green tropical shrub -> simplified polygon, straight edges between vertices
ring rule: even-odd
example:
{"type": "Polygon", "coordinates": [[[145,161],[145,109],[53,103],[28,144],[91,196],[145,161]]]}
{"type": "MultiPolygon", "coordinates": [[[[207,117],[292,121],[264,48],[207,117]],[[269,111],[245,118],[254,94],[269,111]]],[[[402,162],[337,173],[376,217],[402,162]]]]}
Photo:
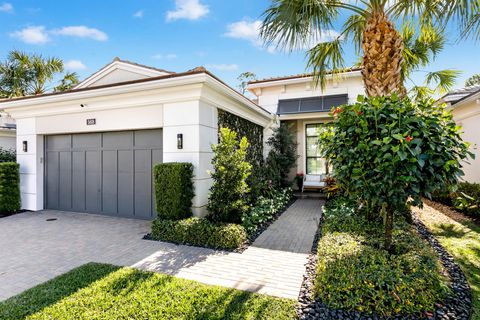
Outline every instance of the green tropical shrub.
{"type": "Polygon", "coordinates": [[[152,238],[156,240],[174,242],[174,243],[208,247],[216,249],[235,249],[240,247],[247,241],[247,234],[242,225],[222,223],[213,223],[205,219],[193,217],[188,219],[178,220],[156,219],[152,224],[152,238]]]}
{"type": "Polygon", "coordinates": [[[19,165],[16,163],[8,162],[0,163],[0,213],[11,213],[17,211],[21,208],[20,188],[19,169],[19,165]]]}
{"type": "Polygon", "coordinates": [[[290,125],[283,122],[278,127],[274,129],[273,134],[267,141],[267,145],[271,148],[266,159],[265,178],[272,181],[273,185],[281,188],[290,187],[293,181],[289,181],[289,176],[291,169],[295,166],[297,157],[297,145],[293,133],[289,131],[290,125]]]}
{"type": "Polygon", "coordinates": [[[166,219],[181,219],[186,218],[192,215],[191,208],[194,195],[193,174],[193,165],[190,163],[164,163],[154,166],[155,200],[157,213],[159,218],[166,219]]]}
{"type": "Polygon", "coordinates": [[[246,160],[246,155],[249,144],[246,137],[241,138],[240,143],[237,139],[237,133],[227,128],[220,128],[220,140],[218,144],[212,146],[214,156],[212,161],[213,167],[211,174],[214,183],[210,189],[210,194],[207,207],[209,212],[208,219],[217,222],[224,222],[239,223],[243,214],[248,208],[248,203],[247,198],[249,190],[246,180],[250,176],[252,167],[246,160]]]}
{"type": "Polygon", "coordinates": [[[474,217],[480,217],[480,184],[478,183],[461,182],[457,185],[446,190],[438,190],[433,193],[432,200],[439,202],[445,205],[450,206],[459,211],[467,215],[474,217]],[[456,191],[451,191],[453,189],[456,191]]]}
{"type": "Polygon", "coordinates": [[[432,248],[416,234],[411,225],[400,219],[395,222],[393,233],[394,251],[390,254],[382,249],[383,235],[380,221],[368,221],[365,216],[356,214],[354,204],[342,198],[338,198],[329,202],[324,211],[324,222],[322,226],[322,237],[319,241],[317,257],[318,261],[315,285],[315,296],[332,308],[360,311],[385,316],[396,314],[411,315],[435,309],[435,303],[441,303],[448,292],[448,279],[442,276],[441,265],[432,248]]]}
{"type": "Polygon", "coordinates": [[[414,206],[421,204],[421,197],[430,197],[433,191],[456,183],[459,176],[463,174],[460,161],[471,155],[468,151],[468,144],[462,141],[459,128],[455,123],[450,112],[445,111],[444,106],[434,106],[432,100],[414,102],[407,98],[401,99],[394,96],[368,98],[360,97],[356,103],[338,108],[334,111],[335,120],[332,127],[321,135],[320,144],[323,148],[323,155],[329,159],[334,169],[334,176],[340,186],[352,198],[366,202],[370,208],[380,208],[385,222],[385,248],[391,249],[394,212],[405,207],[409,198],[414,206]]]}
{"type": "Polygon", "coordinates": [[[16,162],[16,152],[13,150],[0,147],[0,163],[3,162],[16,162]]]}
{"type": "Polygon", "coordinates": [[[242,226],[244,227],[248,234],[252,234],[256,231],[259,226],[268,221],[272,220],[274,216],[288,204],[292,197],[292,188],[286,188],[279,191],[274,190],[270,196],[271,197],[260,196],[257,200],[255,206],[246,212],[242,217],[242,226]]]}

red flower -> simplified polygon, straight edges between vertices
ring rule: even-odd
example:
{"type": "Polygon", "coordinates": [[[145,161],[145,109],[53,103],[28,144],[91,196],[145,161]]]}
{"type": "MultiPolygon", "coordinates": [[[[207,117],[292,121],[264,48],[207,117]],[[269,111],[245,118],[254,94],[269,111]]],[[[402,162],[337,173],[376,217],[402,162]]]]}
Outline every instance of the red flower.
{"type": "Polygon", "coordinates": [[[359,116],[363,115],[363,112],[361,111],[357,111],[357,115],[359,116]]]}
{"type": "Polygon", "coordinates": [[[341,108],[336,108],[333,113],[334,117],[335,116],[343,111],[341,108]]]}
{"type": "Polygon", "coordinates": [[[410,143],[413,139],[409,134],[406,138],[407,143],[410,143]]]}

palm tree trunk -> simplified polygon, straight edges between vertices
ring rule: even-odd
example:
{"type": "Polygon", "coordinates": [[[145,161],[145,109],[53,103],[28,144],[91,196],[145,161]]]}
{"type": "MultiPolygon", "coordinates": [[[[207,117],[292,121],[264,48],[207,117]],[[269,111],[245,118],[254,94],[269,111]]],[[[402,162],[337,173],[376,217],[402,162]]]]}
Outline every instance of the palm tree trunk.
{"type": "Polygon", "coordinates": [[[367,96],[388,96],[395,93],[401,96],[406,96],[406,91],[402,74],[403,50],[403,40],[399,33],[395,30],[393,23],[382,13],[374,13],[367,21],[364,32],[362,46],[364,56],[363,59],[363,68],[362,73],[366,90],[367,96]]]}

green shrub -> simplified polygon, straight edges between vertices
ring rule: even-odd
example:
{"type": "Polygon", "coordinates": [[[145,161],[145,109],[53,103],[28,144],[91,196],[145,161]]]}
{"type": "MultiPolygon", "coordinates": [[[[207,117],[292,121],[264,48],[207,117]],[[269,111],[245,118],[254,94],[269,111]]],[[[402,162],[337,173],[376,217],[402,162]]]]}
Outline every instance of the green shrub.
{"type": "Polygon", "coordinates": [[[236,132],[226,128],[220,128],[220,140],[218,144],[212,146],[214,157],[212,161],[213,167],[213,171],[211,175],[214,183],[210,189],[210,194],[207,207],[209,212],[208,219],[215,222],[222,222],[239,223],[243,214],[248,208],[248,196],[249,188],[246,181],[250,175],[252,167],[246,160],[246,155],[249,144],[245,136],[238,142],[236,132]]]}
{"type": "Polygon", "coordinates": [[[217,249],[235,249],[240,247],[247,241],[247,235],[242,225],[221,223],[213,223],[205,219],[193,217],[181,220],[176,220],[156,219],[152,224],[152,236],[155,240],[168,241],[180,244],[184,244],[207,247],[217,249]]]}
{"type": "Polygon", "coordinates": [[[289,188],[278,191],[273,191],[271,196],[269,197],[260,196],[257,201],[254,207],[253,207],[242,216],[242,226],[244,227],[248,234],[254,233],[259,226],[268,221],[272,219],[280,210],[284,209],[292,197],[292,190],[289,188]]]}
{"type": "Polygon", "coordinates": [[[0,163],[3,162],[16,162],[16,152],[13,150],[0,147],[0,163]]]}
{"type": "Polygon", "coordinates": [[[19,166],[17,163],[5,162],[0,164],[0,213],[11,213],[19,210],[21,206],[20,193],[19,166]]]}
{"type": "Polygon", "coordinates": [[[413,101],[408,98],[401,99],[395,96],[366,98],[360,96],[356,104],[339,107],[333,113],[336,119],[331,130],[327,130],[321,135],[320,144],[324,158],[328,158],[334,169],[334,176],[340,186],[346,190],[349,195],[368,203],[367,208],[382,208],[379,212],[385,222],[385,249],[391,248],[394,213],[403,208],[408,200],[414,205],[419,205],[422,197],[430,197],[432,192],[457,182],[458,177],[462,175],[461,161],[472,155],[468,150],[468,144],[463,142],[460,133],[460,129],[444,106],[434,105],[434,100],[413,101]]]}
{"type": "Polygon", "coordinates": [[[271,180],[274,186],[283,188],[291,186],[292,181],[289,181],[289,175],[291,170],[295,165],[298,157],[297,152],[297,146],[294,135],[290,130],[290,124],[283,122],[273,131],[273,135],[267,140],[267,144],[271,149],[266,160],[265,171],[266,179],[271,180]]]}
{"type": "Polygon", "coordinates": [[[155,166],[154,170],[155,192],[155,200],[157,213],[159,218],[168,219],[182,219],[191,216],[192,212],[191,213],[192,200],[194,196],[193,173],[193,165],[190,163],[163,163],[155,166]]]}
{"type": "Polygon", "coordinates": [[[478,183],[461,182],[453,188],[457,191],[449,191],[444,189],[435,191],[432,195],[432,200],[439,202],[445,205],[450,206],[459,211],[465,214],[470,216],[480,218],[480,184],[478,183]]]}
{"type": "Polygon", "coordinates": [[[434,310],[436,303],[441,303],[448,291],[447,279],[442,275],[440,261],[429,245],[419,237],[409,224],[399,219],[396,221],[393,233],[394,250],[392,254],[382,249],[383,235],[380,222],[367,221],[364,216],[356,214],[354,208],[343,199],[337,199],[325,208],[325,220],[321,230],[323,235],[318,244],[318,261],[315,285],[315,295],[330,307],[349,310],[354,310],[381,315],[408,314],[434,310]]]}

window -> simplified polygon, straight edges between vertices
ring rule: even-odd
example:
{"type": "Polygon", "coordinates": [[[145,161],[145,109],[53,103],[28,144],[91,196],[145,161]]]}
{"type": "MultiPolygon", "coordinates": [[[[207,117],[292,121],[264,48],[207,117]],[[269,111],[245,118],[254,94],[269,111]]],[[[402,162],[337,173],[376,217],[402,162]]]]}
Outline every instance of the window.
{"type": "Polygon", "coordinates": [[[317,175],[326,174],[329,172],[328,167],[328,163],[326,159],[320,156],[319,143],[319,136],[325,124],[307,124],[306,127],[306,174],[317,175]]]}

